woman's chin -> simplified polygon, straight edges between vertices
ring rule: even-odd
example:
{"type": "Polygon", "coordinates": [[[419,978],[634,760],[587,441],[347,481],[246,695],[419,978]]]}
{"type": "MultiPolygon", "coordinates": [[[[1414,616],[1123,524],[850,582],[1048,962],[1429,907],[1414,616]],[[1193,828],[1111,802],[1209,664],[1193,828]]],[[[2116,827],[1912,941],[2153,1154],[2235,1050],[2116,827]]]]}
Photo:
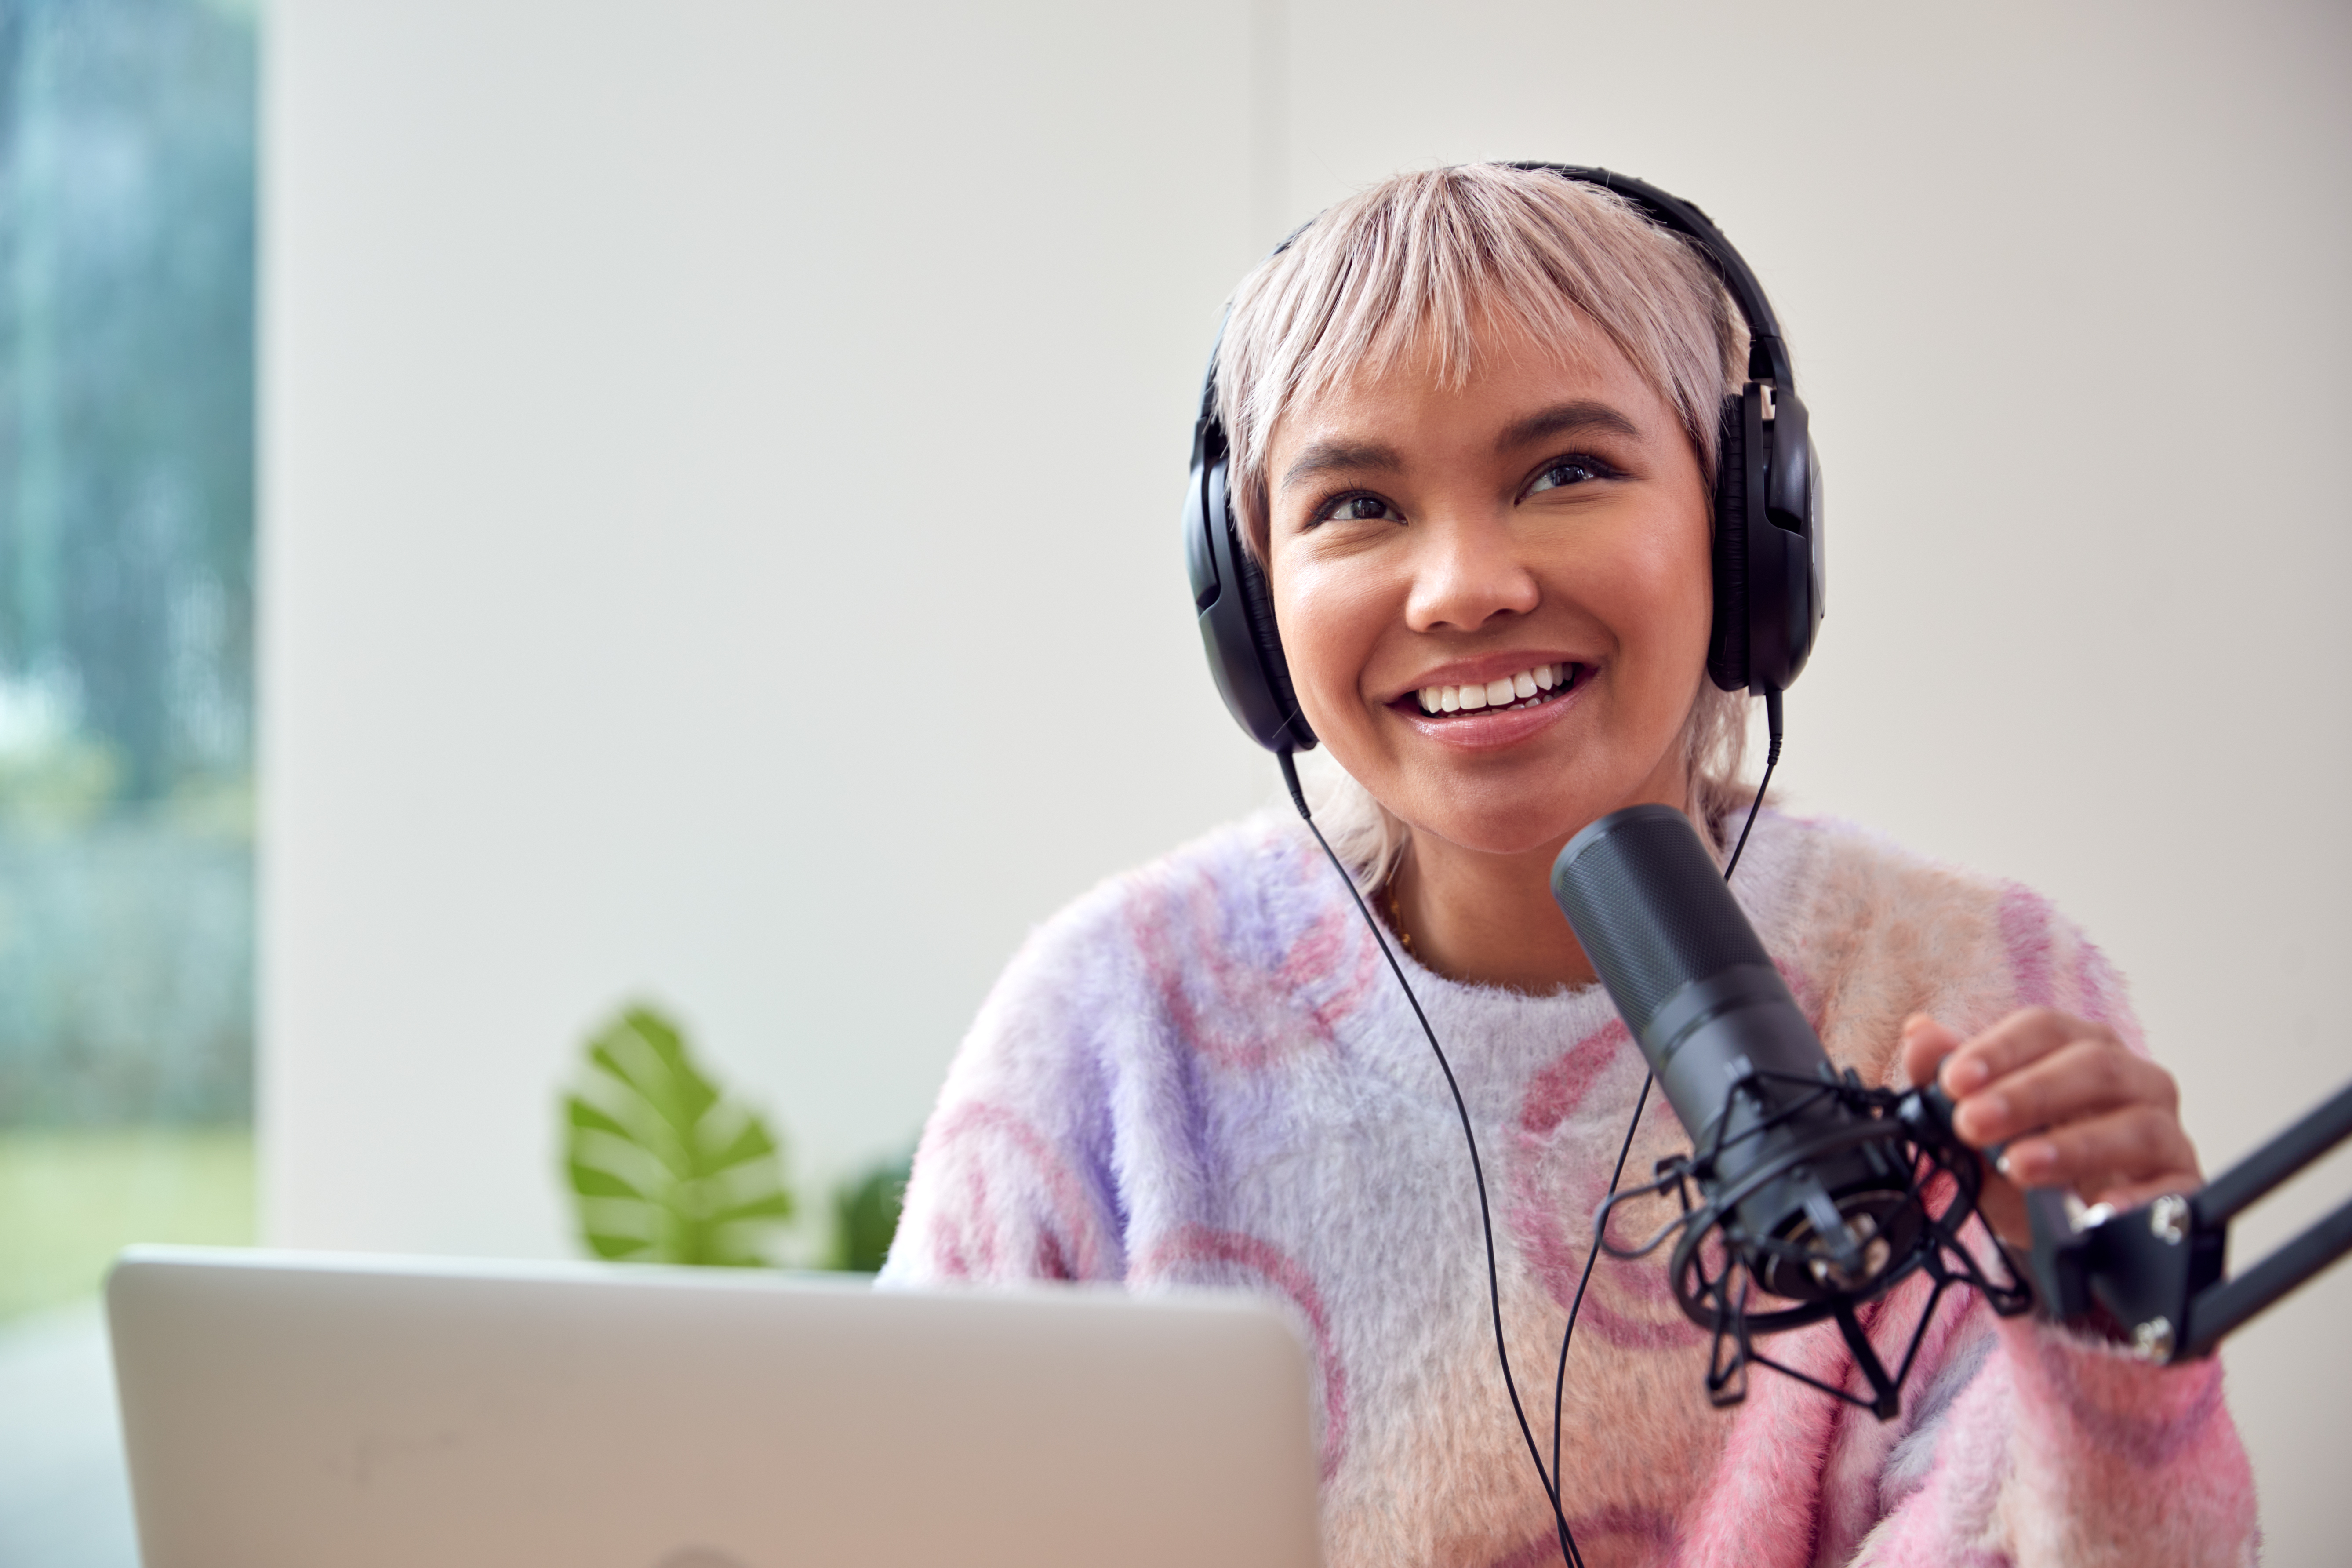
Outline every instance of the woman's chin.
{"type": "Polygon", "coordinates": [[[1607,805],[1551,807],[1548,809],[1449,810],[1432,813],[1426,820],[1408,819],[1416,834],[1432,835],[1460,849],[1484,856],[1510,857],[1554,851],[1579,830],[1607,813],[1607,805]]]}
{"type": "Polygon", "coordinates": [[[1423,834],[1479,856],[1514,857],[1558,847],[1579,830],[1614,809],[1675,793],[1666,760],[1676,752],[1675,734],[1625,736],[1589,721],[1582,724],[1549,726],[1517,745],[1487,749],[1434,745],[1423,735],[1378,737],[1355,758],[1334,747],[1334,756],[1389,810],[1423,834]],[[1367,764],[1360,772],[1348,764],[1357,759],[1367,764]]]}

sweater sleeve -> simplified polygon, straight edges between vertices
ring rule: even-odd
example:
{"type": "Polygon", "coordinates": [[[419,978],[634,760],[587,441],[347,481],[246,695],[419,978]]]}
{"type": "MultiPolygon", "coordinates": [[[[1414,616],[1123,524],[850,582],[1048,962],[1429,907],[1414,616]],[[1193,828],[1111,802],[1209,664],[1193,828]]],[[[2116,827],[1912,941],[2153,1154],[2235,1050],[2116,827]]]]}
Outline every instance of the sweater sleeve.
{"type": "Polygon", "coordinates": [[[1862,1543],[1853,1562],[1890,1568],[1962,1563],[2026,1565],[2250,1564],[2256,1560],[2257,1535],[2251,1469],[2221,1398],[2221,1367],[2210,1360],[2161,1369],[2138,1362],[2126,1352],[2031,1318],[1998,1322],[1990,1352],[1940,1414],[1897,1444],[1885,1477],[1903,1500],[1862,1543]]]}
{"type": "MultiPolygon", "coordinates": [[[[2148,1365],[2121,1348],[2032,1317],[2001,1321],[1971,1294],[1940,1307],[1955,1320],[1924,1360],[1906,1403],[1914,1406],[1907,1427],[1868,1435],[1848,1424],[1854,1447],[1879,1450],[1873,1495],[1877,1517],[1853,1551],[1852,1562],[1904,1568],[1932,1563],[2039,1565],[2244,1564],[2256,1561],[2258,1536],[2251,1468],[2221,1396],[2221,1366],[2212,1359],[2167,1367],[2148,1365]]],[[[2134,1050],[2147,1050],[2120,978],[2080,931],[2024,889],[2002,889],[1985,914],[1978,961],[1926,1004],[1969,1033],[2021,1006],[2049,1005],[2111,1026],[2134,1050]]],[[[1924,1299],[1924,1289],[1900,1292],[1884,1315],[1886,1335],[1904,1333],[1916,1314],[1901,1298],[1924,1299]]]]}
{"type": "Polygon", "coordinates": [[[1118,1197],[1111,1170],[1101,1019],[1118,1015],[1105,993],[1123,989],[1112,931],[1120,918],[1114,889],[1105,889],[1035,931],[996,984],[958,1052],[919,1144],[898,1228],[880,1279],[886,1285],[1119,1279],[1125,1272],[1118,1197]]]}

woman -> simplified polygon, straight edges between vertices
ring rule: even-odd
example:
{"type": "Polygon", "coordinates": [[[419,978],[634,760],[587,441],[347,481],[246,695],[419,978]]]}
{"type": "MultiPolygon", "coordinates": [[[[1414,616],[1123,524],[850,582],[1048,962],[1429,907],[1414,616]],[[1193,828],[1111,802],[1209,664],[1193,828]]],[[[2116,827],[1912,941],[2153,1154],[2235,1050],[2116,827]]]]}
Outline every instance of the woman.
{"type": "MultiPolygon", "coordinates": [[[[1459,1079],[1493,1192],[1505,1330],[1515,1366],[1549,1372],[1644,1068],[1549,892],[1551,858],[1580,827],[1635,802],[1683,809],[1719,848],[1738,830],[1744,701],[1709,684],[1711,483],[1719,403],[1747,361],[1746,329],[1702,258],[1611,193],[1542,172],[1476,165],[1397,177],[1324,214],[1241,285],[1224,333],[1217,389],[1240,524],[1265,571],[1301,711],[1324,747],[1317,815],[1378,910],[1459,1079]]],[[[1327,1556],[1335,1566],[1556,1562],[1553,1515],[1507,1409],[1486,1316],[1478,1210],[1452,1100],[1372,933],[1301,824],[1272,814],[1216,834],[1093,893],[1034,934],[983,1007],[927,1128],[887,1278],[901,1281],[1064,1279],[1256,1289],[1291,1304],[1318,1364],[1327,1556]]],[[[1658,1263],[1602,1260],[1582,1306],[1559,1418],[1560,1500],[1586,1563],[2244,1563],[2253,1552],[2252,1487],[2210,1363],[2158,1370],[2101,1342],[1954,1296],[1937,1311],[1894,1423],[1766,1373],[1731,1413],[1706,1405],[1704,1340],[1675,1307],[1658,1263]]],[[[2058,1184],[2121,1205],[2198,1180],[2169,1077],[2145,1058],[2119,981],[2090,944],[2031,893],[1928,864],[1850,828],[1763,813],[1733,886],[1839,1064],[1898,1086],[1940,1073],[1969,1143],[2005,1149],[1983,1207],[2006,1239],[2026,1241],[2021,1187],[2058,1184]]],[[[1826,1324],[1775,1342],[1776,1352],[1829,1384],[1853,1382],[1852,1356],[1826,1324]]],[[[1629,1170],[1687,1145],[1669,1113],[1643,1120],[1629,1170]]],[[[1918,1310],[1916,1279],[1871,1323],[1890,1360],[1918,1310]]]]}

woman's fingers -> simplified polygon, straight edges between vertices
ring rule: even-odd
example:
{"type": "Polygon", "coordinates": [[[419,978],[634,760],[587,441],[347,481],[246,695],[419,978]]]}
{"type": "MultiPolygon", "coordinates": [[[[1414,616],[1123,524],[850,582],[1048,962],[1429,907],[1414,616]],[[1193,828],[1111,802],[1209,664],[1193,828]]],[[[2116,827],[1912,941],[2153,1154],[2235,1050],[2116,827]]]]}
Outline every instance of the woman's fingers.
{"type": "MultiPolygon", "coordinates": [[[[2134,1055],[2112,1036],[2074,1038],[1957,1099],[1953,1125],[1964,1139],[1980,1148],[2006,1142],[2045,1129],[2128,1106],[2147,1105],[2171,1115],[2177,1110],[2177,1091],[2169,1075],[2153,1063],[2134,1055]]],[[[1957,1074],[1957,1060],[1943,1069],[1948,1085],[1957,1074]]]]}
{"type": "Polygon", "coordinates": [[[2168,1072],[2130,1051],[2107,1027],[2044,1007],[2014,1014],[1966,1042],[1924,1016],[1906,1020],[1901,1045],[1905,1070],[1913,1083],[1937,1079],[1954,1101],[1953,1127],[1965,1143],[2000,1154],[1979,1202],[1987,1218],[2005,1238],[2021,1245],[2031,1239],[2021,1197],[2025,1187],[2069,1188],[2085,1198],[2130,1207],[2165,1192],[2191,1190],[2200,1183],[2195,1152],[2178,1117],[2178,1089],[2168,1072]]]}
{"type": "Polygon", "coordinates": [[[1954,1051],[1942,1068],[1942,1083],[1956,1101],[2051,1053],[2082,1039],[2099,1039],[2121,1046],[2110,1028],[2046,1007],[2032,1007],[2014,1013],[1954,1051]]]}
{"type": "Polygon", "coordinates": [[[2154,1104],[2137,1103],[2075,1120],[2010,1144],[1999,1163],[2000,1173],[2020,1187],[2061,1186],[2095,1201],[2119,1188],[2168,1180],[2196,1185],[2196,1155],[2176,1116],[2154,1104]]]}
{"type": "Polygon", "coordinates": [[[1962,1044],[1961,1037],[1928,1016],[1916,1013],[1905,1020],[1900,1034],[1900,1049],[1905,1083],[1921,1086],[1935,1079],[1938,1065],[1962,1044]]]}

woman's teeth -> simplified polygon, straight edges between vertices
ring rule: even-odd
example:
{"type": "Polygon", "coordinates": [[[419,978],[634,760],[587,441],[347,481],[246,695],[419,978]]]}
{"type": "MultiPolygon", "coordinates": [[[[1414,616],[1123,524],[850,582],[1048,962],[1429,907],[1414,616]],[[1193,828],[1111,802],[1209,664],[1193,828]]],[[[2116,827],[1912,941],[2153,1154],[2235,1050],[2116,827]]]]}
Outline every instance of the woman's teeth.
{"type": "Polygon", "coordinates": [[[1478,684],[1424,687],[1416,695],[1423,712],[1431,714],[1534,705],[1549,698],[1546,695],[1570,687],[1577,666],[1570,664],[1545,664],[1509,677],[1478,684]]]}

